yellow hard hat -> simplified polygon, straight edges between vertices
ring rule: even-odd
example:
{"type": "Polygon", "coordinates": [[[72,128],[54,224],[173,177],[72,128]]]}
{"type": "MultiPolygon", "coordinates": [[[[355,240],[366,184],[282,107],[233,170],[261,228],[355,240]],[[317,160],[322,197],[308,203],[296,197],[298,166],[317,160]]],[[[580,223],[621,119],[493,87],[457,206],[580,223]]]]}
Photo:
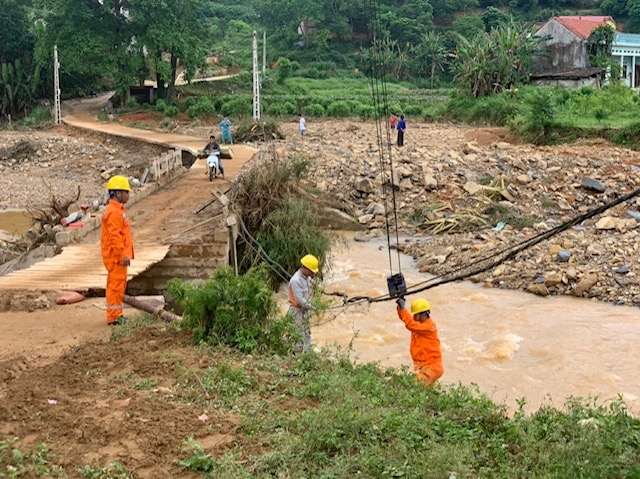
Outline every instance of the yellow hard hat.
{"type": "Polygon", "coordinates": [[[430,304],[427,300],[422,298],[417,298],[419,299],[414,300],[411,305],[411,313],[415,315],[415,314],[422,313],[428,311],[430,311],[430,304]]]}
{"type": "Polygon", "coordinates": [[[110,178],[107,184],[107,190],[112,191],[131,191],[130,183],[127,177],[121,175],[117,175],[110,178]]]}
{"type": "Polygon", "coordinates": [[[318,273],[319,269],[319,260],[314,256],[310,254],[305,255],[301,260],[301,264],[307,268],[314,273],[318,273]]]}

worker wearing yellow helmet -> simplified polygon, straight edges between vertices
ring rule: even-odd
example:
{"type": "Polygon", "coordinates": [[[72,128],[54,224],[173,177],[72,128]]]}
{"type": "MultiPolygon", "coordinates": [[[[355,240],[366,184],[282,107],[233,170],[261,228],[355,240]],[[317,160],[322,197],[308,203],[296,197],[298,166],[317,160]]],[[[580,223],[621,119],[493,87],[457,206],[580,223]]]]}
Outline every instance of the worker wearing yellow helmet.
{"type": "Polygon", "coordinates": [[[301,266],[291,278],[288,287],[288,295],[290,306],[288,313],[294,320],[301,333],[301,341],[297,342],[294,348],[296,352],[301,352],[309,350],[311,345],[311,339],[309,318],[311,313],[311,302],[313,294],[313,279],[319,271],[319,260],[311,254],[307,254],[300,260],[301,266]]]}
{"type": "Polygon", "coordinates": [[[443,375],[444,370],[442,360],[441,348],[436,325],[430,316],[431,312],[430,304],[426,299],[420,298],[413,301],[411,305],[411,312],[405,309],[405,301],[403,297],[396,300],[398,317],[404,322],[407,329],[411,332],[410,351],[414,364],[414,369],[417,373],[417,378],[428,387],[443,375]]]}
{"type": "Polygon", "coordinates": [[[106,315],[107,324],[114,326],[120,324],[126,320],[123,316],[123,305],[127,282],[127,269],[134,256],[134,252],[129,219],[126,214],[124,206],[129,199],[131,189],[128,178],[124,176],[117,175],[109,179],[107,186],[109,197],[109,202],[103,214],[101,232],[101,247],[103,262],[108,272],[107,278],[106,291],[107,308],[106,315]]]}

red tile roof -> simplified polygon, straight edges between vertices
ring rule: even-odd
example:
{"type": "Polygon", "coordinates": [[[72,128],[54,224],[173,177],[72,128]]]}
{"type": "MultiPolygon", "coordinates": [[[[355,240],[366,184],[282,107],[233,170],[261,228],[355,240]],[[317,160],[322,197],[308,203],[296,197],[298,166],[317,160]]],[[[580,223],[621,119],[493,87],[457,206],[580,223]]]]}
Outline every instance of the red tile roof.
{"type": "Polygon", "coordinates": [[[612,17],[608,16],[559,16],[553,18],[575,35],[583,39],[588,38],[595,29],[601,25],[610,24],[615,28],[616,26],[612,17]]]}

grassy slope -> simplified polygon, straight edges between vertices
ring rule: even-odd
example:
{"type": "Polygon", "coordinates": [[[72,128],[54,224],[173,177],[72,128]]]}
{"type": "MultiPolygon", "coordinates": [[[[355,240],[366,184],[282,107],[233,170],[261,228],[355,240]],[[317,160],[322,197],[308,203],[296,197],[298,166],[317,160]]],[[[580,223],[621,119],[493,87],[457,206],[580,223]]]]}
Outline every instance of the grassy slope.
{"type": "MultiPolygon", "coordinates": [[[[212,433],[233,416],[237,425],[223,436],[231,439],[205,451],[182,431],[171,451],[154,460],[174,477],[281,478],[425,477],[448,478],[455,472],[457,478],[505,478],[640,477],[640,421],[627,415],[621,403],[606,407],[570,402],[565,412],[546,407],[531,416],[508,415],[503,408],[469,388],[461,386],[425,388],[415,382],[412,374],[395,370],[382,370],[374,364],[354,366],[345,352],[301,355],[296,357],[246,356],[227,349],[200,347],[196,354],[186,346],[184,334],[153,324],[122,335],[111,344],[92,346],[92,356],[108,358],[108,349],[138,350],[152,339],[159,351],[110,359],[112,366],[93,364],[91,370],[103,373],[85,377],[85,381],[101,381],[101,399],[134,397],[139,409],[148,404],[205,412],[211,419],[212,433]],[[164,384],[172,391],[170,395],[147,393],[147,385],[164,384]],[[152,368],[154,355],[163,364],[170,358],[172,367],[152,368]],[[120,362],[136,375],[116,374],[120,362]],[[102,368],[113,367],[113,377],[102,368]]],[[[51,447],[51,453],[34,450],[32,454],[11,455],[8,441],[0,441],[0,477],[11,477],[9,463],[33,471],[40,460],[51,474],[56,464],[57,436],[42,434],[51,447]]],[[[121,456],[120,466],[90,467],[97,475],[78,475],[66,459],[63,463],[70,477],[136,477],[116,470],[135,471],[141,461],[121,456]]],[[[59,383],[56,397],[64,402],[82,401],[59,383]]],[[[80,454],[85,445],[77,444],[80,454]]]]}

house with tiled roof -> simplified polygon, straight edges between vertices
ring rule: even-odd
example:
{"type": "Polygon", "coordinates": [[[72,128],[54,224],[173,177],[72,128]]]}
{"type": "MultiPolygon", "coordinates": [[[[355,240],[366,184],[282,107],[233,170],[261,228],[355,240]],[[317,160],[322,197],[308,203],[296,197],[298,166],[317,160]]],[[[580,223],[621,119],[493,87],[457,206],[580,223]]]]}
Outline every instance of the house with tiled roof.
{"type": "MultiPolygon", "coordinates": [[[[534,59],[532,80],[544,80],[544,78],[555,78],[554,82],[562,84],[561,77],[566,74],[566,86],[578,86],[586,84],[598,84],[602,75],[602,69],[592,68],[589,61],[589,54],[586,41],[595,29],[603,25],[608,25],[616,29],[615,20],[609,16],[558,16],[550,19],[537,30],[534,35],[547,38],[542,44],[543,48],[539,55],[534,59]]],[[[538,83],[545,83],[545,81],[538,81],[538,83]]]]}

